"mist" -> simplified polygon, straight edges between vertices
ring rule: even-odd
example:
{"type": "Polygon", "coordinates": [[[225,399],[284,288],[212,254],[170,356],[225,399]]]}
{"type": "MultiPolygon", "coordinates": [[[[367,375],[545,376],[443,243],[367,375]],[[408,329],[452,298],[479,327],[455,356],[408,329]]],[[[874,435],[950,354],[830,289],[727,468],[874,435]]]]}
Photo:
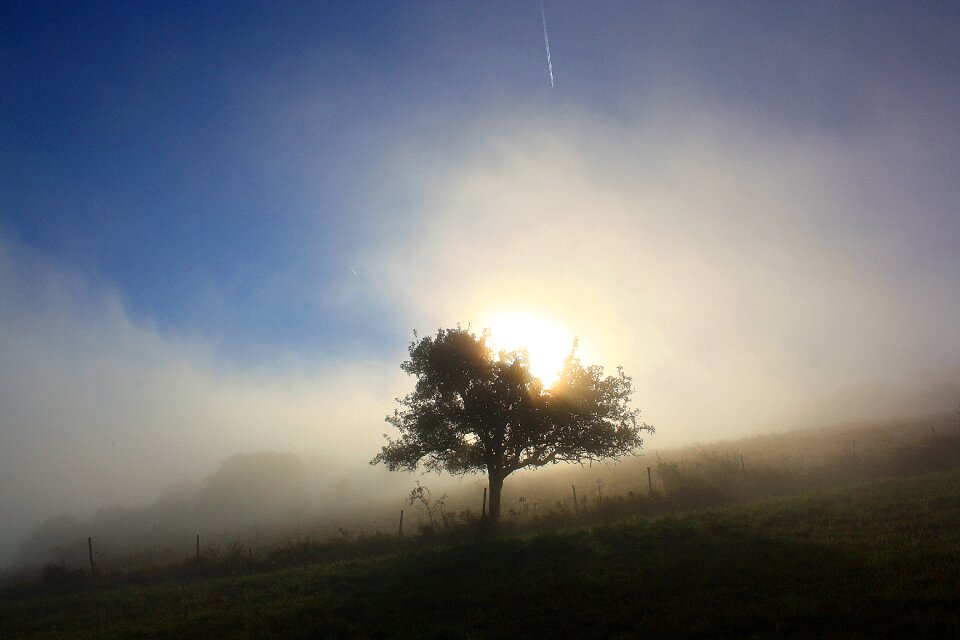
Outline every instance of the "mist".
{"type": "Polygon", "coordinates": [[[65,512],[83,516],[107,506],[141,507],[157,499],[168,487],[184,482],[200,482],[233,454],[285,450],[310,457],[330,484],[348,479],[368,486],[385,481],[387,474],[366,464],[382,443],[382,420],[403,375],[393,362],[348,362],[322,369],[293,356],[272,371],[237,369],[216,358],[216,345],[198,338],[161,335],[154,327],[132,321],[116,293],[8,240],[0,243],[0,296],[5,301],[0,316],[0,431],[4,440],[0,450],[0,508],[3,522],[2,563],[9,563],[27,530],[45,519],[65,512]]]}
{"type": "MultiPolygon", "coordinates": [[[[935,231],[913,225],[900,202],[864,189],[864,183],[897,181],[896,154],[880,153],[870,135],[842,145],[835,139],[767,132],[731,117],[653,110],[627,123],[613,122],[576,111],[543,119],[534,114],[482,122],[455,136],[457,152],[399,144],[391,153],[424,159],[420,162],[392,160],[408,206],[395,229],[386,223],[358,260],[373,290],[404,324],[423,331],[472,321],[479,329],[491,309],[536,309],[579,336],[583,359],[611,368],[621,364],[634,377],[643,418],[660,428],[649,443],[661,447],[842,422],[896,418],[945,410],[960,394],[957,263],[949,260],[929,269],[906,269],[942,241],[935,231]]],[[[2,421],[3,561],[9,562],[28,528],[60,512],[89,513],[108,505],[144,506],[178,481],[198,481],[233,454],[281,450],[318,458],[331,479],[356,483],[371,492],[359,500],[374,500],[386,473],[367,466],[388,430],[382,419],[411,384],[399,370],[404,343],[375,357],[311,360],[289,350],[263,365],[223,359],[216,338],[159,330],[144,318],[133,318],[109,281],[92,279],[8,238],[2,245],[2,421]]],[[[409,478],[392,478],[399,495],[409,478]]]]}
{"type": "MultiPolygon", "coordinates": [[[[91,523],[100,509],[152,510],[181,486],[196,511],[222,464],[269,452],[302,467],[302,513],[328,514],[366,505],[399,505],[417,478],[369,466],[391,429],[383,420],[413,383],[399,368],[412,335],[462,323],[481,330],[490,315],[515,309],[539,314],[578,337],[582,360],[632,375],[643,420],[657,427],[646,447],[659,449],[832,424],[896,419],[945,412],[960,401],[960,252],[956,49],[951,20],[845,4],[776,9],[600,3],[548,5],[555,90],[547,84],[539,8],[518,3],[473,7],[441,3],[427,11],[390,9],[337,16],[285,8],[267,38],[259,13],[232,26],[259,44],[248,51],[217,30],[221,15],[181,16],[168,24],[193,24],[220,35],[189,48],[190,36],[163,22],[148,34],[161,52],[145,47],[136,29],[100,53],[77,15],[53,25],[83,32],[73,40],[31,30],[16,51],[53,74],[56,97],[32,89],[45,72],[9,80],[31,99],[4,112],[11,151],[5,152],[0,239],[0,567],[15,562],[28,531],[64,513],[91,523]],[[38,53],[38,43],[56,41],[90,52],[90,69],[73,69],[74,54],[38,53]],[[166,55],[176,74],[155,61],[166,55]]],[[[186,528],[239,526],[234,510],[200,523],[186,528]]],[[[271,519],[266,508],[242,517],[244,525],[271,519]]],[[[477,478],[443,481],[473,489],[477,478]]],[[[133,25],[157,22],[134,14],[133,25]]]]}
{"type": "MultiPolygon", "coordinates": [[[[888,194],[911,190],[911,177],[900,174],[903,156],[881,132],[865,132],[851,140],[771,131],[730,115],[701,113],[673,105],[649,110],[624,124],[578,112],[544,117],[535,113],[494,118],[461,135],[468,141],[457,155],[437,154],[437,163],[407,161],[399,182],[417,187],[403,226],[366,256],[384,276],[380,292],[411,308],[412,325],[473,320],[479,324],[492,307],[541,310],[579,336],[583,357],[611,368],[619,364],[635,377],[639,404],[651,423],[667,426],[655,436],[661,445],[720,438],[764,430],[910,415],[949,407],[957,392],[960,331],[954,322],[960,303],[953,291],[960,274],[957,261],[941,254],[942,230],[918,218],[917,206],[888,194]],[[929,268],[906,268],[930,260],[929,268]]],[[[415,145],[397,152],[408,158],[431,158],[415,145]]],[[[936,164],[936,159],[914,151],[910,162],[936,164]]]]}

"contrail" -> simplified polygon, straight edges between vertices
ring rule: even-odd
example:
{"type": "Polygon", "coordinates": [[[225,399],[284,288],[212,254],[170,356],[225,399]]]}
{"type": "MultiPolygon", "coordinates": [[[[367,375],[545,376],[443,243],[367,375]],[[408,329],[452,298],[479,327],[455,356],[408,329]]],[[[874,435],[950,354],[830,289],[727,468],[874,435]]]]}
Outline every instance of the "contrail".
{"type": "Polygon", "coordinates": [[[541,14],[543,26],[545,45],[551,87],[554,88],[554,78],[553,74],[550,50],[549,41],[545,17],[543,1],[541,0],[541,14]]]}

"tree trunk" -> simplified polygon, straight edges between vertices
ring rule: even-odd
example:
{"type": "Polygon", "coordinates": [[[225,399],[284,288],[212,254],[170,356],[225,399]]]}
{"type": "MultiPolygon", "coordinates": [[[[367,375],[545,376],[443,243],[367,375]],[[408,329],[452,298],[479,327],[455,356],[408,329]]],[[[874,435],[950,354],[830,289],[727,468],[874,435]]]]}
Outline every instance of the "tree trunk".
{"type": "Polygon", "coordinates": [[[505,476],[498,472],[491,471],[489,474],[489,516],[491,524],[494,526],[498,523],[500,515],[501,499],[501,492],[505,476]]]}

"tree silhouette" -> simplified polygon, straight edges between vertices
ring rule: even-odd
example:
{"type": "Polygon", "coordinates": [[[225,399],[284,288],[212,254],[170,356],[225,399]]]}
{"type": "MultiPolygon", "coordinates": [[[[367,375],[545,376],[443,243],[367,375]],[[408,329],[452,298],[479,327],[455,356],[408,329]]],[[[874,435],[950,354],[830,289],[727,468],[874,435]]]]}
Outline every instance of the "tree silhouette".
{"type": "Polygon", "coordinates": [[[410,359],[402,363],[402,370],[418,378],[413,392],[396,401],[402,406],[385,419],[401,432],[399,440],[390,439],[370,464],[384,463],[389,470],[414,470],[422,463],[429,470],[446,471],[457,474],[486,471],[489,482],[489,512],[492,523],[499,521],[501,491],[505,477],[516,470],[562,462],[578,462],[621,457],[642,448],[642,431],[652,432],[654,427],[638,421],[639,410],[627,406],[632,390],[631,380],[619,366],[617,375],[604,377],[602,366],[583,366],[572,349],[555,384],[548,388],[530,372],[526,350],[494,353],[488,345],[488,330],[478,336],[458,326],[454,329],[439,329],[435,335],[412,341],[409,346],[410,359]]]}

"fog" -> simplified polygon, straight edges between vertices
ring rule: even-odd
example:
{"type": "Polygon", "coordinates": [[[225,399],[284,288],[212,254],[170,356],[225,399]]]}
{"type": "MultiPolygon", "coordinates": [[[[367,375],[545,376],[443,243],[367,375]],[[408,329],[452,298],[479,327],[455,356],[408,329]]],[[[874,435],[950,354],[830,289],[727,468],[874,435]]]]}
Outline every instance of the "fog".
{"type": "MultiPolygon", "coordinates": [[[[370,288],[411,328],[427,331],[459,322],[479,324],[492,309],[529,309],[553,319],[580,336],[583,359],[610,367],[621,364],[636,381],[635,403],[658,429],[647,445],[666,447],[767,431],[937,412],[956,404],[960,339],[957,259],[929,268],[910,268],[941,243],[937,229],[914,225],[901,199],[863,185],[900,182],[895,141],[864,137],[849,141],[762,131],[733,117],[652,110],[629,122],[612,122],[575,111],[544,119],[533,113],[491,119],[456,134],[446,149],[402,139],[384,153],[394,170],[385,191],[407,194],[401,225],[383,220],[357,261],[370,288]]],[[[318,485],[349,481],[367,492],[358,501],[402,497],[414,479],[367,466],[388,430],[382,419],[412,384],[399,369],[406,344],[383,353],[309,360],[296,352],[278,353],[268,364],[246,365],[221,358],[214,338],[165,332],[130,314],[111,282],[94,279],[7,238],[0,245],[2,300],[0,353],[2,557],[8,563],[27,528],[60,512],[89,513],[103,505],[144,506],[179,481],[199,482],[233,454],[283,450],[317,460],[318,485]]]]}
{"type": "MultiPolygon", "coordinates": [[[[401,228],[382,227],[358,262],[371,286],[412,330],[474,322],[499,309],[528,308],[551,318],[581,337],[583,359],[610,367],[622,364],[635,379],[637,407],[658,430],[650,442],[661,447],[773,430],[943,411],[956,400],[960,354],[956,260],[932,269],[904,269],[940,241],[935,231],[913,226],[900,213],[906,203],[863,187],[897,177],[896,154],[876,151],[897,142],[859,139],[845,145],[829,139],[757,131],[747,123],[691,112],[681,119],[655,111],[628,123],[615,123],[577,112],[545,120],[533,115],[496,119],[459,134],[456,151],[390,149],[427,160],[407,163],[393,177],[410,196],[401,228]]],[[[210,338],[161,332],[144,320],[133,320],[110,282],[96,281],[10,239],[0,245],[3,308],[0,320],[0,414],[4,562],[29,526],[60,512],[88,513],[102,505],[144,505],[177,481],[199,481],[235,452],[286,451],[322,458],[330,476],[373,488],[387,474],[366,464],[382,444],[383,417],[411,384],[399,370],[405,344],[381,354],[309,362],[295,353],[278,354],[270,366],[244,366],[222,360],[210,338]]]]}
{"type": "Polygon", "coordinates": [[[217,362],[214,346],[199,339],[160,335],[153,327],[133,322],[109,286],[87,280],[47,259],[5,240],[0,247],[0,296],[4,301],[0,323],[0,435],[0,498],[3,562],[8,562],[28,527],[63,511],[82,515],[109,505],[141,506],[157,498],[168,486],[185,481],[199,482],[233,454],[272,450],[291,451],[315,457],[332,483],[348,477],[360,482],[382,482],[385,473],[365,464],[380,447],[383,417],[403,376],[395,362],[348,362],[321,368],[297,362],[293,356],[275,371],[240,370],[217,362]]]}
{"type": "MultiPolygon", "coordinates": [[[[960,302],[953,289],[960,278],[960,261],[946,254],[944,233],[911,198],[917,177],[902,170],[905,154],[918,166],[937,163],[936,153],[918,151],[913,141],[870,130],[848,139],[770,130],[731,115],[705,114],[672,102],[621,123],[577,112],[561,116],[498,114],[469,131],[450,134],[463,145],[454,154],[401,146],[405,166],[397,181],[417,188],[403,226],[366,258],[382,276],[382,294],[413,309],[412,324],[420,327],[479,318],[490,308],[524,308],[556,319],[580,337],[584,358],[612,367],[621,363],[635,378],[644,418],[661,427],[656,441],[673,444],[760,430],[912,414],[950,406],[960,376],[960,330],[954,321],[960,302]]],[[[957,238],[955,223],[947,235],[957,238]]]]}
{"type": "MultiPolygon", "coordinates": [[[[18,139],[5,153],[0,218],[0,567],[12,564],[29,530],[66,512],[87,523],[104,507],[149,510],[184,486],[195,522],[212,478],[235,456],[292,454],[303,466],[303,496],[311,515],[401,502],[418,477],[369,466],[390,428],[383,419],[413,384],[399,369],[412,333],[469,323],[479,331],[490,314],[519,311],[537,314],[577,336],[585,363],[626,368],[644,421],[657,427],[646,446],[659,449],[801,428],[937,414],[960,403],[960,237],[955,22],[898,5],[824,4],[783,11],[771,5],[557,3],[547,11],[556,87],[547,83],[537,6],[439,3],[421,11],[387,5],[354,13],[329,3],[277,10],[275,31],[265,31],[260,11],[245,11],[231,28],[208,6],[195,48],[176,38],[193,17],[106,16],[85,5],[53,25],[81,32],[63,40],[25,22],[14,44],[9,96],[33,96],[7,108],[3,132],[18,139]],[[112,20],[129,30],[108,49],[87,28],[112,20]],[[71,43],[67,53],[43,49],[51,41],[71,43]]],[[[233,511],[203,523],[211,531],[235,518],[233,511]]],[[[481,479],[470,477],[448,485],[473,488],[481,479]]]]}

